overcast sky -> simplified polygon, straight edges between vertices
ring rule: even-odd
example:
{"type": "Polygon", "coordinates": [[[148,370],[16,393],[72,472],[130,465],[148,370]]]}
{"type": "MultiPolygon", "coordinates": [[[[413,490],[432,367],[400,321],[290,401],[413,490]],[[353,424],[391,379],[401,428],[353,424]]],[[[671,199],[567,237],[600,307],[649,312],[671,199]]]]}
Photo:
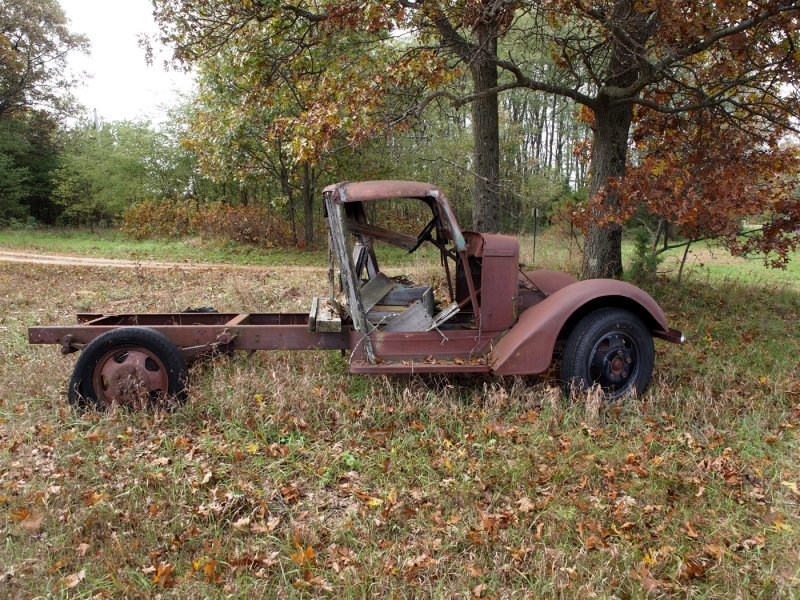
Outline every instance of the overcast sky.
{"type": "Polygon", "coordinates": [[[73,92],[90,113],[95,107],[104,121],[146,119],[157,121],[164,117],[160,105],[174,105],[178,92],[188,92],[191,88],[191,77],[179,72],[164,70],[163,62],[170,54],[164,49],[155,55],[152,67],[146,64],[144,50],[137,45],[140,35],[157,31],[152,15],[151,0],[58,0],[70,21],[70,31],[87,35],[91,43],[91,56],[73,55],[70,62],[75,72],[85,71],[93,76],[73,92]]]}

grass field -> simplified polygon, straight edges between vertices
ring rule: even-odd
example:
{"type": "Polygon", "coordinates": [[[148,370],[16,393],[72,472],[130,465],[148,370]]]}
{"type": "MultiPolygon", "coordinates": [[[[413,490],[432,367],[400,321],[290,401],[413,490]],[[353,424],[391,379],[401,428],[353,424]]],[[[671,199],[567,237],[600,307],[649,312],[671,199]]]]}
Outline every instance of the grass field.
{"type": "MultiPolygon", "coordinates": [[[[251,311],[306,310],[311,296],[325,294],[325,274],[266,268],[262,271],[157,271],[35,265],[0,265],[0,522],[6,539],[0,549],[0,597],[149,598],[420,598],[787,598],[800,597],[800,377],[800,277],[795,269],[775,274],[727,259],[714,262],[704,256],[678,287],[668,278],[648,289],[690,341],[681,347],[658,342],[654,381],[642,399],[600,409],[564,398],[549,378],[509,379],[368,378],[349,375],[347,359],[334,352],[279,352],[226,356],[192,366],[189,400],[172,412],[77,412],[66,403],[66,385],[76,355],[62,357],[55,347],[29,347],[25,332],[29,324],[70,324],[78,311],[173,311],[196,305],[251,311]]],[[[0,246],[123,258],[142,252],[141,258],[177,260],[184,243],[137,245],[116,237],[91,243],[79,232],[70,241],[3,232],[0,246]]],[[[576,269],[580,251],[553,237],[538,241],[537,258],[543,266],[576,269]]],[[[324,252],[305,252],[297,256],[235,257],[240,263],[324,265],[324,252]]],[[[421,283],[437,281],[436,266],[421,255],[403,268],[399,253],[385,257],[421,283]]],[[[206,252],[187,243],[185,259],[196,260],[206,252]]],[[[530,263],[531,247],[526,240],[522,258],[530,263]]]]}

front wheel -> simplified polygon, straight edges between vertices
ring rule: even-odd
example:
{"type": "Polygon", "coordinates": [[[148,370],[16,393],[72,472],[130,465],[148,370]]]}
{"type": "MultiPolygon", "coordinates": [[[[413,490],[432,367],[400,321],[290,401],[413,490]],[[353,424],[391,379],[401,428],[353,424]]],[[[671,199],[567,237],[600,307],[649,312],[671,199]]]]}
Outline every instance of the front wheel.
{"type": "Polygon", "coordinates": [[[649,383],[653,371],[655,352],[652,335],[649,330],[637,316],[628,310],[612,308],[604,308],[593,311],[581,319],[571,332],[564,347],[561,368],[561,376],[568,393],[580,393],[598,384],[608,399],[617,399],[629,393],[642,394],[649,383]]]}
{"type": "Polygon", "coordinates": [[[175,401],[184,400],[186,393],[186,363],[180,351],[172,341],[160,332],[145,327],[124,327],[105,332],[86,346],[76,362],[68,391],[68,401],[76,407],[93,407],[99,410],[105,410],[116,404],[139,410],[157,406],[168,406],[175,401]]]}

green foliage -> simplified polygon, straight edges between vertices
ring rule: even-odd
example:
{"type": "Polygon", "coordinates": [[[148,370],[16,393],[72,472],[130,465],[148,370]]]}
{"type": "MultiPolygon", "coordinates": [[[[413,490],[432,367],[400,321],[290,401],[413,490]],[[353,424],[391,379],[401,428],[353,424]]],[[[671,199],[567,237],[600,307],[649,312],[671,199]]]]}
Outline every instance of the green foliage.
{"type": "Polygon", "coordinates": [[[662,255],[655,252],[652,247],[652,240],[648,231],[641,226],[633,231],[633,239],[634,243],[633,256],[631,263],[626,273],[626,278],[637,284],[644,284],[652,282],[655,278],[657,273],[657,268],[664,259],[662,255]]]}
{"type": "Polygon", "coordinates": [[[0,222],[30,217],[47,222],[52,222],[58,214],[58,210],[51,201],[52,184],[52,174],[56,164],[57,147],[54,142],[56,123],[42,112],[29,112],[18,116],[19,118],[0,120],[0,222]]]}
{"type": "Polygon", "coordinates": [[[62,219],[68,223],[93,225],[99,222],[111,220],[127,206],[136,201],[144,198],[145,190],[143,183],[144,170],[142,165],[122,148],[113,126],[106,126],[96,131],[89,125],[74,131],[65,152],[60,157],[60,166],[56,173],[55,199],[63,209],[62,219]]]}
{"type": "Polygon", "coordinates": [[[27,184],[29,180],[29,173],[26,168],[16,166],[12,158],[4,154],[0,154],[0,223],[7,222],[12,219],[20,219],[27,216],[27,211],[22,202],[28,195],[27,184]]]}
{"type": "Polygon", "coordinates": [[[64,94],[73,83],[65,79],[66,59],[70,51],[86,51],[88,43],[85,37],[69,32],[64,12],[56,0],[4,0],[0,5],[0,120],[34,109],[42,110],[45,106],[48,112],[61,113],[70,103],[69,97],[64,94]]]}
{"type": "Polygon", "coordinates": [[[56,173],[55,200],[63,208],[62,221],[73,224],[91,224],[113,221],[131,206],[148,198],[164,198],[181,196],[189,187],[193,173],[193,160],[163,131],[155,130],[147,122],[114,122],[97,128],[85,123],[70,133],[56,173]]]}

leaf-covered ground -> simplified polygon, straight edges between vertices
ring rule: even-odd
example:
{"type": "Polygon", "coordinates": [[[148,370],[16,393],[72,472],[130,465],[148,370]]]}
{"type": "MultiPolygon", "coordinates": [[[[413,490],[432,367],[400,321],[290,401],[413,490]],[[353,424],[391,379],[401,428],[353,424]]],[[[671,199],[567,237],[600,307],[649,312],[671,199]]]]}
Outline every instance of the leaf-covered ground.
{"type": "MultiPolygon", "coordinates": [[[[26,325],[71,323],[74,311],[180,310],[189,306],[215,306],[221,310],[306,310],[311,296],[325,294],[325,274],[267,269],[263,272],[116,270],[3,264],[0,270],[0,521],[5,539],[0,548],[0,597],[74,597],[475,598],[794,597],[800,595],[800,470],[799,300],[797,287],[767,288],[708,278],[652,288],[674,326],[685,331],[690,342],[681,348],[658,341],[656,375],[644,399],[606,408],[564,398],[549,378],[507,379],[368,378],[348,375],[347,357],[319,352],[243,353],[194,365],[188,402],[171,412],[78,413],[66,404],[66,385],[75,357],[62,357],[55,346],[29,347],[26,325]]],[[[409,268],[419,282],[435,280],[425,266],[409,268]]]]}

